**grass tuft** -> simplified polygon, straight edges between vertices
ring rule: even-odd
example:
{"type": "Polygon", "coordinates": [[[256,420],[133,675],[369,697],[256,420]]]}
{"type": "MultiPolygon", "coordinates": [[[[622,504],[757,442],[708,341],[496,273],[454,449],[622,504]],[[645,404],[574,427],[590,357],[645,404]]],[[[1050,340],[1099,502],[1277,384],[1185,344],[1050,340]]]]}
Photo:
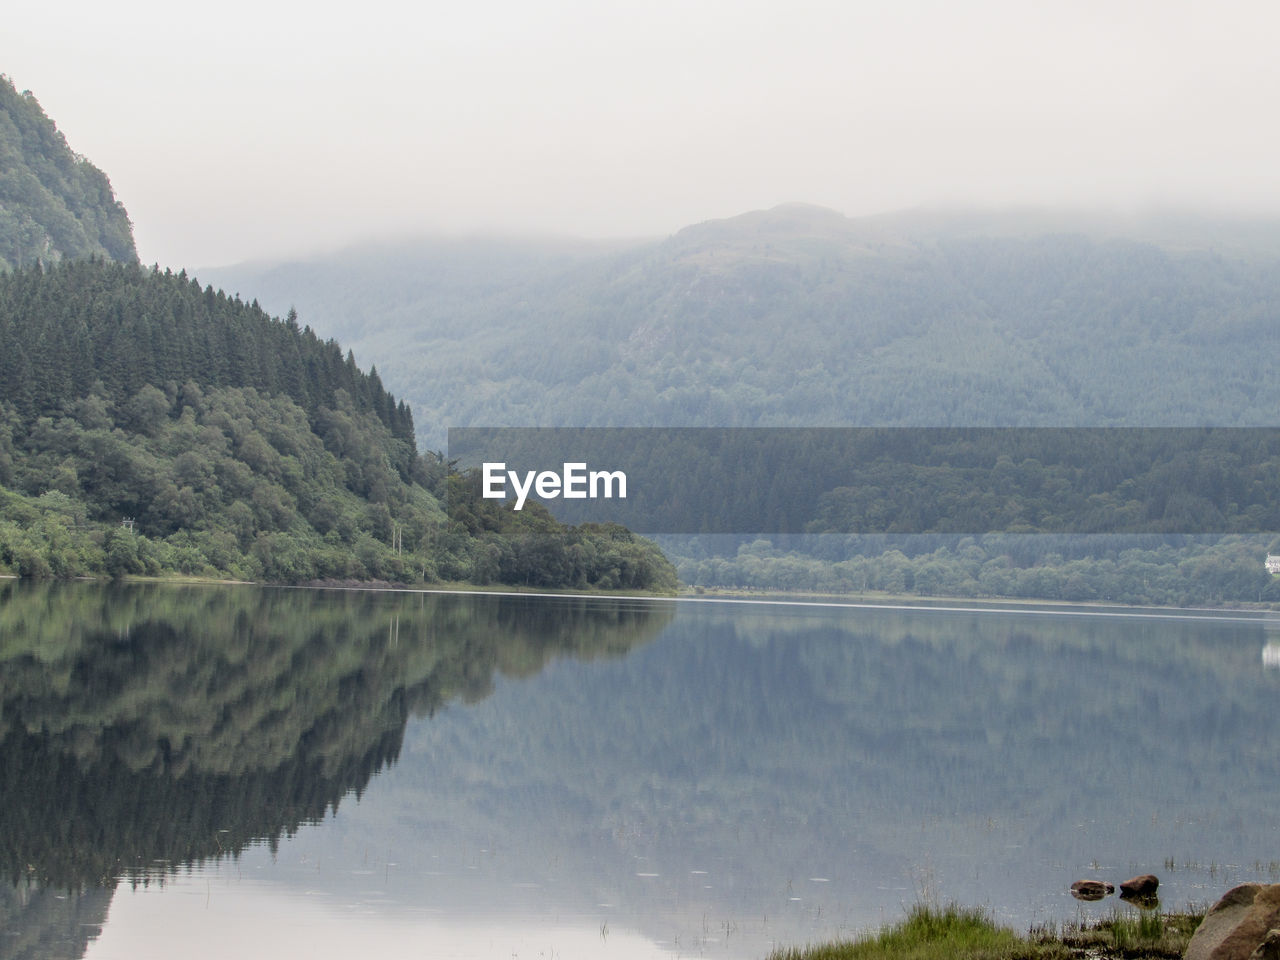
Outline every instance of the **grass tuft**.
{"type": "Polygon", "coordinates": [[[1076,951],[1076,955],[1110,958],[1150,958],[1154,960],[1180,960],[1191,937],[1203,917],[1203,913],[1166,914],[1158,910],[1148,910],[1135,915],[1114,913],[1110,919],[1101,920],[1086,927],[1073,929],[1062,934],[1061,941],[1076,951]]]}
{"type": "Polygon", "coordinates": [[[1034,942],[994,923],[985,910],[951,905],[940,907],[918,904],[911,908],[906,919],[872,934],[852,940],[776,951],[769,960],[951,960],[958,957],[982,960],[1055,960],[1073,956],[1068,950],[1034,942]]]}
{"type": "Polygon", "coordinates": [[[985,910],[951,905],[941,907],[919,904],[912,907],[904,920],[872,934],[850,940],[775,951],[768,960],[1075,960],[1079,958],[1150,958],[1154,960],[1179,960],[1203,914],[1164,914],[1157,910],[1134,916],[1116,914],[1111,918],[1083,928],[1041,929],[1026,937],[995,923],[985,910]]]}

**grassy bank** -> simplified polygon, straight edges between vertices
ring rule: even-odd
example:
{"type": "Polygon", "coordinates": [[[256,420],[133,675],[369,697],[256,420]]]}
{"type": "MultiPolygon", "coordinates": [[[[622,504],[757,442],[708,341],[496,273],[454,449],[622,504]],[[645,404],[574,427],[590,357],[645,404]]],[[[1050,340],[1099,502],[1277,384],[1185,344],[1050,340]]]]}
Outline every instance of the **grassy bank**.
{"type": "Polygon", "coordinates": [[[1040,928],[1023,935],[994,923],[983,910],[952,905],[944,907],[915,905],[905,920],[859,939],[775,951],[768,960],[1072,960],[1076,958],[1163,958],[1179,960],[1203,915],[1192,913],[1165,914],[1160,911],[1117,913],[1112,917],[1086,927],[1040,928]]]}

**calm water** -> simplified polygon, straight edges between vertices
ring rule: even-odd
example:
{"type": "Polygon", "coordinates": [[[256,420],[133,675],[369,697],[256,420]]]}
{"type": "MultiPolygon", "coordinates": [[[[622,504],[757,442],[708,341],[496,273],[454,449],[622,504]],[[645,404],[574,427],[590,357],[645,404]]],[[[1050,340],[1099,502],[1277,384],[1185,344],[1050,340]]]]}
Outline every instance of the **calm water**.
{"type": "Polygon", "coordinates": [[[1157,873],[1166,908],[1214,899],[1237,881],[1280,881],[1280,756],[1270,735],[1280,698],[1280,620],[1269,616],[927,608],[908,609],[463,596],[212,587],[9,584],[0,585],[0,958],[319,957],[763,957],[772,947],[849,934],[897,917],[920,897],[985,906],[1015,927],[1110,913],[1118,901],[1082,905],[1066,893],[1073,879],[1157,873]]]}

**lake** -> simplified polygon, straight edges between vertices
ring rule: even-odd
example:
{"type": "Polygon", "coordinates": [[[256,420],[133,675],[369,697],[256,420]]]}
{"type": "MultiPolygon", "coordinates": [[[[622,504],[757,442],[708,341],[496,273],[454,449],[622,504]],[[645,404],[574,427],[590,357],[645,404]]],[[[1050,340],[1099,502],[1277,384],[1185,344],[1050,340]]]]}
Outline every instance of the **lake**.
{"type": "Polygon", "coordinates": [[[0,582],[0,958],[341,957],[575,958],[763,957],[773,948],[855,933],[899,918],[918,899],[982,906],[1015,928],[1103,916],[1126,905],[1072,900],[1070,882],[1157,873],[1166,909],[1211,901],[1238,881],[1280,882],[1280,755],[1271,736],[1280,694],[1280,616],[1260,613],[949,605],[892,607],[316,590],[210,585],[36,584],[0,582]]]}

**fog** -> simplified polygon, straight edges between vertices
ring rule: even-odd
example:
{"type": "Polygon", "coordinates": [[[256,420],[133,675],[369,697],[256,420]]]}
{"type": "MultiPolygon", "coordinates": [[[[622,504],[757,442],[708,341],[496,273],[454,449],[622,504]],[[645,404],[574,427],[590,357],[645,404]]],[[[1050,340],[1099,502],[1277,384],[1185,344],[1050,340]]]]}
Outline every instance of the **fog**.
{"type": "Polygon", "coordinates": [[[126,0],[115,4],[21,5],[7,11],[0,67],[20,89],[30,89],[76,149],[108,174],[134,222],[141,259],[177,268],[304,254],[380,235],[416,232],[518,232],[607,237],[667,235],[687,224],[799,199],[854,216],[936,205],[1068,205],[1131,211],[1168,206],[1234,214],[1280,214],[1280,129],[1272,122],[1280,92],[1280,60],[1273,56],[1280,6],[1265,2],[969,2],[854,3],[847,0],[660,0],[439,3],[287,4],[238,0],[207,7],[126,0]]]}

